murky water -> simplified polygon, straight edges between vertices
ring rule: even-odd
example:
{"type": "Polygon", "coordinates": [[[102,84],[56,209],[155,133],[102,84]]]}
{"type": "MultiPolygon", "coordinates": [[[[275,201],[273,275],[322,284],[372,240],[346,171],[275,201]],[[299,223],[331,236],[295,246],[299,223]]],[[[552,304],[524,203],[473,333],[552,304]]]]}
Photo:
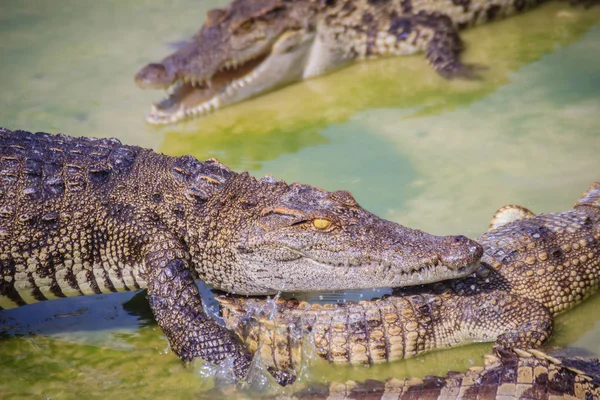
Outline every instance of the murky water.
{"type": "MultiPolygon", "coordinates": [[[[151,102],[163,95],[137,89],[131,80],[137,69],[150,60],[159,59],[198,28],[207,9],[225,2],[192,0],[127,2],[34,1],[0,2],[0,125],[10,128],[106,137],[111,136],[173,155],[190,153],[199,158],[217,157],[234,169],[335,189],[350,189],[362,205],[384,217],[437,234],[463,233],[475,238],[486,229],[490,216],[501,204],[518,203],[541,213],[568,209],[588,184],[600,177],[600,6],[588,11],[554,3],[517,17],[463,33],[468,47],[464,60],[488,66],[481,81],[444,81],[428,68],[422,56],[389,59],[363,63],[328,76],[289,87],[187,124],[158,128],[146,125],[142,117],[151,102]]],[[[48,302],[0,313],[0,398],[191,398],[212,387],[212,381],[201,374],[201,363],[185,369],[169,350],[165,338],[154,321],[143,297],[128,293],[48,302]]],[[[490,344],[480,344],[372,368],[332,367],[316,359],[303,377],[321,381],[443,374],[447,369],[464,370],[492,348],[490,344]]],[[[552,344],[600,354],[599,295],[559,318],[552,344]]],[[[324,300],[337,300],[340,295],[324,294],[324,300]]]]}

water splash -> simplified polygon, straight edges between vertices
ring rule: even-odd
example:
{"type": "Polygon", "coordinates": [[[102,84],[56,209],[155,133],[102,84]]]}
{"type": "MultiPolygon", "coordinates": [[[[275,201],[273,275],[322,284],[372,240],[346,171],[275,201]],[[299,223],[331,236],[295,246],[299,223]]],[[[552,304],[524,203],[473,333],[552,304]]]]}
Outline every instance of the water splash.
{"type": "Polygon", "coordinates": [[[266,301],[262,304],[258,304],[253,301],[249,301],[247,307],[246,312],[243,319],[248,320],[252,318],[257,318],[262,317],[274,321],[277,310],[278,309],[277,304],[282,292],[280,290],[276,295],[272,297],[268,296],[266,301]]]}
{"type": "Polygon", "coordinates": [[[198,375],[204,379],[209,379],[215,382],[215,387],[218,389],[224,389],[236,385],[237,379],[234,373],[234,361],[233,357],[228,357],[219,364],[215,364],[201,360],[197,361],[203,364],[197,369],[198,375]]]}
{"type": "MultiPolygon", "coordinates": [[[[159,351],[159,354],[164,355],[169,354],[169,353],[171,350],[170,346],[171,345],[167,344],[162,351],[159,351]]],[[[167,342],[168,344],[168,341],[167,342]]]]}

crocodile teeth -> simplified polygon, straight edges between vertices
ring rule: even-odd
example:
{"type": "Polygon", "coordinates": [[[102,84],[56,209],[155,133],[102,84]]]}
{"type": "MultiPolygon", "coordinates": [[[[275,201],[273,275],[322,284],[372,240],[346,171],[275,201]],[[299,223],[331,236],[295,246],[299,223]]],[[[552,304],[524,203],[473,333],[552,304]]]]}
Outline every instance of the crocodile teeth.
{"type": "Polygon", "coordinates": [[[269,54],[263,54],[255,57],[251,57],[247,60],[230,60],[221,64],[219,71],[238,70],[237,72],[222,72],[225,76],[213,81],[213,77],[181,76],[167,89],[168,97],[152,106],[147,117],[148,122],[156,124],[163,124],[170,123],[193,116],[199,116],[208,114],[228,103],[239,94],[240,89],[249,86],[261,73],[255,69],[269,54]],[[178,103],[184,96],[190,96],[187,104],[182,111],[178,103]],[[188,104],[202,98],[205,97],[202,102],[194,104],[188,104]],[[254,60],[253,64],[247,65],[248,60],[254,60]],[[198,89],[200,92],[191,92],[198,89]],[[178,100],[177,96],[182,96],[178,100]]]}
{"type": "Polygon", "coordinates": [[[236,69],[241,65],[242,65],[248,61],[250,59],[252,59],[252,57],[251,57],[248,59],[239,61],[233,60],[224,62],[222,67],[220,67],[221,70],[225,69],[229,70],[232,69],[236,69]]]}
{"type": "Polygon", "coordinates": [[[235,88],[231,85],[228,85],[226,89],[226,91],[227,95],[232,96],[236,93],[236,92],[235,88]]]}

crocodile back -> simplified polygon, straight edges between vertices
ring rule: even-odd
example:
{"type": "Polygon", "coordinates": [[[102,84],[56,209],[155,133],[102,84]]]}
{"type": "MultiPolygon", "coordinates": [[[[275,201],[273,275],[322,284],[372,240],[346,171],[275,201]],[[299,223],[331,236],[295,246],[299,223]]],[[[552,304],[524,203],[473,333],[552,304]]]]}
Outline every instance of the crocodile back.
{"type": "Polygon", "coordinates": [[[34,205],[50,204],[68,198],[79,198],[82,192],[95,193],[100,186],[109,187],[111,179],[128,174],[142,149],[137,147],[124,146],[116,139],[101,139],[79,138],[41,133],[32,134],[22,131],[13,132],[0,128],[0,198],[4,207],[2,213],[5,218],[10,214],[15,218],[19,213],[19,209],[33,208],[34,205]]]}
{"type": "Polygon", "coordinates": [[[111,214],[120,214],[122,218],[127,218],[127,208],[119,208],[113,199],[135,193],[128,185],[139,159],[147,158],[149,151],[137,147],[125,146],[115,139],[91,139],[0,129],[0,308],[9,308],[41,300],[74,295],[99,293],[139,288],[138,281],[127,270],[123,271],[118,268],[139,261],[115,256],[117,249],[110,246],[122,237],[106,222],[111,214]]]}
{"type": "MultiPolygon", "coordinates": [[[[538,215],[532,218],[517,220],[485,233],[478,240],[485,250],[482,260],[500,273],[506,285],[504,289],[516,295],[535,300],[543,304],[554,314],[563,312],[598,290],[600,278],[600,225],[596,216],[581,207],[564,212],[538,215]]],[[[589,201],[585,196],[581,201],[589,201]]]]}

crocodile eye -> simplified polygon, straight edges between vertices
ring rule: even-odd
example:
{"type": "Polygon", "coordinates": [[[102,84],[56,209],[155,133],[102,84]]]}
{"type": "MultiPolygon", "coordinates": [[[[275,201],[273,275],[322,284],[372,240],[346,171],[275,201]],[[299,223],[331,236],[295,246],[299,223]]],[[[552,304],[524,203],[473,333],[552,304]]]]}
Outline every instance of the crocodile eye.
{"type": "Polygon", "coordinates": [[[249,30],[253,25],[255,20],[251,19],[249,20],[248,20],[239,25],[238,28],[240,30],[249,30]]]}
{"type": "Polygon", "coordinates": [[[312,221],[315,228],[319,230],[324,230],[330,227],[331,225],[331,221],[327,220],[328,219],[317,218],[312,221]]]}

